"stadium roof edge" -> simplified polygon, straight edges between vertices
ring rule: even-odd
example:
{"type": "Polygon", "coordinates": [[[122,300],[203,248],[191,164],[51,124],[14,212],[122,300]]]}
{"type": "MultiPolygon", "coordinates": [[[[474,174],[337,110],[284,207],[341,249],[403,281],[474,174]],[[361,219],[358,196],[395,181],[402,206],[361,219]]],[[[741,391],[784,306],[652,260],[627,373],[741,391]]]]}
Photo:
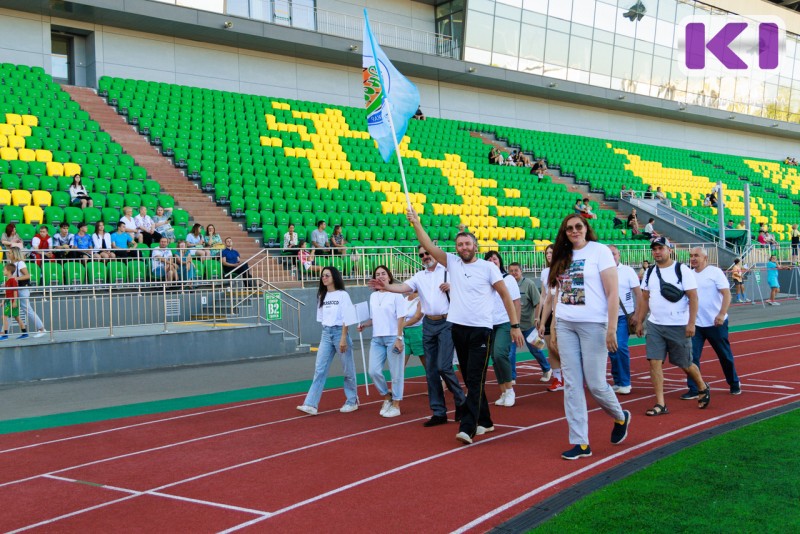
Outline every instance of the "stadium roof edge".
{"type": "MultiPolygon", "coordinates": [[[[104,25],[142,32],[311,60],[358,68],[361,64],[361,55],[350,50],[353,40],[259,21],[147,0],[68,0],[61,2],[46,0],[2,0],[4,8],[65,20],[104,25]],[[235,21],[232,28],[224,28],[223,23],[229,20],[235,21]]],[[[771,136],[795,139],[800,138],[800,124],[781,122],[777,128],[774,120],[692,105],[680,109],[678,102],[618,91],[526,73],[409,51],[384,47],[396,66],[408,76],[494,91],[595,107],[771,136]]],[[[59,21],[53,24],[63,26],[59,21]]]]}

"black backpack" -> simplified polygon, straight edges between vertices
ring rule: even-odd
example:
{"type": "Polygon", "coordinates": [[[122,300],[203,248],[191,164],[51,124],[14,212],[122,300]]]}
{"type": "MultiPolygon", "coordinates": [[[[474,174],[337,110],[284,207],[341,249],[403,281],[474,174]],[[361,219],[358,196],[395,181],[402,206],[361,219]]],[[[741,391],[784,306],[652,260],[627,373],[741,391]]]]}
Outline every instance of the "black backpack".
{"type": "MultiPolygon", "coordinates": [[[[664,282],[661,275],[660,270],[657,265],[653,265],[647,270],[645,282],[649,287],[649,281],[651,273],[655,268],[655,271],[660,283],[660,293],[666,300],[673,303],[677,303],[686,295],[684,290],[670,283],[664,282]]],[[[682,280],[681,263],[676,261],[675,264],[675,270],[678,284],[682,285],[682,280]]]]}

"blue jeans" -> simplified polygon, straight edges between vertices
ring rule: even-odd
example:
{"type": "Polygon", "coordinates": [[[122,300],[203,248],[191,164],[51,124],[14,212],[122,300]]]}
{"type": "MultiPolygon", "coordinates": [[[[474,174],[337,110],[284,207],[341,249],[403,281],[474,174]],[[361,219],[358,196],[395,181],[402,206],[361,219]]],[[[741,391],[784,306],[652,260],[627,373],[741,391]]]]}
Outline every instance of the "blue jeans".
{"type": "Polygon", "coordinates": [[[355,368],[351,338],[347,335],[347,349],[344,353],[339,353],[339,346],[342,333],[342,326],[323,326],[321,339],[316,358],[314,379],[303,404],[317,408],[321,397],[331,364],[336,354],[340,354],[344,375],[344,389],[346,397],[346,404],[351,405],[358,404],[355,368]]]}
{"type": "MultiPolygon", "coordinates": [[[[531,354],[536,360],[540,366],[544,374],[550,371],[551,367],[543,351],[530,344],[527,340],[528,335],[536,328],[533,327],[522,332],[525,339],[525,343],[531,354]]],[[[512,342],[511,344],[510,355],[511,364],[512,380],[516,380],[516,354],[517,348],[516,344],[512,342]]]]}
{"type": "Polygon", "coordinates": [[[388,393],[388,387],[383,372],[384,365],[388,362],[392,385],[392,401],[400,401],[403,397],[405,358],[404,352],[396,353],[392,350],[396,340],[396,336],[378,336],[372,338],[370,346],[369,359],[369,374],[373,381],[379,393],[384,396],[388,393]]]}
{"type": "Polygon", "coordinates": [[[625,316],[620,316],[618,322],[616,334],[617,338],[618,347],[617,351],[608,353],[611,363],[611,371],[614,384],[621,387],[628,387],[631,385],[630,380],[630,362],[628,325],[625,316]]]}
{"type": "MultiPolygon", "coordinates": [[[[702,351],[706,340],[708,340],[710,345],[717,355],[719,361],[727,382],[731,387],[739,385],[739,378],[735,369],[733,356],[728,338],[728,319],[719,327],[714,326],[708,327],[696,327],[696,332],[692,339],[692,355],[693,363],[699,368],[702,351]]],[[[689,377],[686,382],[690,392],[694,394],[698,393],[698,385],[689,377]]]]}

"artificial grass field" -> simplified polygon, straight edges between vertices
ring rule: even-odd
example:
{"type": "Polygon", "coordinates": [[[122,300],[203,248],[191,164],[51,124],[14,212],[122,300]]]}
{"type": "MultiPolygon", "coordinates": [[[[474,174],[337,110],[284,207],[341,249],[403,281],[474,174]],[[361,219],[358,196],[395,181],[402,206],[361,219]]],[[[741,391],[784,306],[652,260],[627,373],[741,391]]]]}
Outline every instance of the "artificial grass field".
{"type": "Polygon", "coordinates": [[[535,529],[535,533],[592,532],[700,532],[753,533],[780,532],[800,532],[800,458],[796,447],[800,437],[800,409],[715,437],[655,463],[643,470],[593,493],[577,502],[549,521],[535,529]]]}

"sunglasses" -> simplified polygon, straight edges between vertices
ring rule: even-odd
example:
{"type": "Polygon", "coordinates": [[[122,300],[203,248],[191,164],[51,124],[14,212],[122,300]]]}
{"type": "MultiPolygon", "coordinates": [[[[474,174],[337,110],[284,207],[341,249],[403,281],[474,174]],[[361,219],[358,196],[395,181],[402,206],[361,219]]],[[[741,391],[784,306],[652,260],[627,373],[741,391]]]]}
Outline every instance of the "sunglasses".
{"type": "Polygon", "coordinates": [[[331,277],[331,274],[327,273],[323,273],[321,276],[321,278],[327,278],[331,277]]]}
{"type": "Polygon", "coordinates": [[[422,252],[424,253],[419,253],[419,257],[422,258],[426,256],[430,256],[430,253],[426,252],[422,252]]]}
{"type": "Polygon", "coordinates": [[[578,232],[582,231],[585,227],[584,225],[579,223],[573,226],[572,225],[566,226],[566,232],[578,232]]]}

